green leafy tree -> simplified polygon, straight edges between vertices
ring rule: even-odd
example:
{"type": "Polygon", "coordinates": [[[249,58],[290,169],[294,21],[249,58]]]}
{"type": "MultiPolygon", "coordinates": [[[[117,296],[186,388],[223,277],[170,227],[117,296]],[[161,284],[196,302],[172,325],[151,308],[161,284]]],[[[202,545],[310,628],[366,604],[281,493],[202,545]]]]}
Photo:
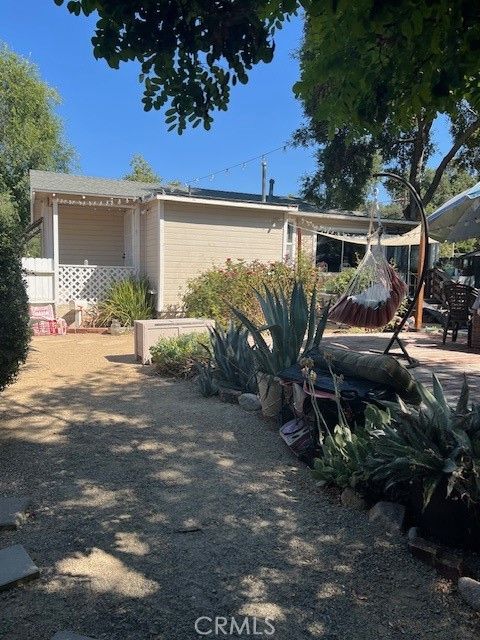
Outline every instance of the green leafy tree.
{"type": "Polygon", "coordinates": [[[27,355],[30,336],[28,301],[22,270],[21,259],[23,248],[22,236],[18,231],[18,225],[15,219],[15,210],[8,195],[2,194],[0,198],[0,307],[2,311],[0,315],[0,391],[13,380],[18,372],[20,366],[25,360],[27,355]]]}
{"type": "Polygon", "coordinates": [[[30,62],[3,46],[0,50],[0,192],[9,193],[13,199],[22,225],[27,224],[29,219],[29,183],[28,172],[31,168],[49,170],[67,171],[73,158],[73,150],[64,141],[61,121],[55,111],[60,99],[57,92],[41,80],[37,68],[30,62]]]}
{"type": "Polygon", "coordinates": [[[129,164],[130,166],[130,172],[122,177],[123,179],[128,180],[147,183],[158,183],[162,182],[162,178],[157,174],[151,166],[141,154],[134,154],[131,159],[129,164]]]}
{"type": "MultiPolygon", "coordinates": [[[[137,60],[141,66],[140,81],[146,86],[143,101],[146,110],[159,109],[170,102],[166,117],[169,128],[181,131],[189,124],[211,128],[212,111],[228,109],[231,87],[238,82],[245,83],[253,66],[273,59],[276,33],[286,19],[302,8],[314,37],[309,40],[309,67],[304,67],[296,91],[304,100],[316,90],[317,122],[327,122],[330,136],[349,123],[357,136],[365,131],[382,131],[384,121],[394,113],[401,130],[409,130],[418,115],[425,110],[427,120],[437,113],[453,113],[462,99],[477,109],[480,99],[478,53],[480,46],[480,23],[477,3],[460,0],[358,0],[354,3],[341,0],[196,0],[186,3],[182,0],[69,0],[66,7],[74,15],[99,13],[92,42],[95,58],[104,58],[113,69],[123,62],[137,60]]],[[[66,0],[54,0],[58,6],[66,0]]]]}
{"type": "MultiPolygon", "coordinates": [[[[235,0],[192,0],[187,3],[182,0],[77,0],[70,0],[67,4],[68,11],[76,15],[98,13],[98,19],[92,43],[95,57],[105,59],[110,67],[117,69],[122,62],[137,60],[141,66],[140,82],[144,84],[144,110],[160,109],[170,100],[170,107],[166,112],[166,121],[170,129],[177,128],[180,134],[190,122],[194,128],[202,123],[208,130],[213,120],[211,113],[215,110],[226,110],[229,102],[231,85],[248,82],[248,73],[258,62],[271,62],[274,51],[273,35],[287,15],[294,13],[300,4],[297,0],[235,0]]],[[[57,5],[62,5],[65,0],[55,0],[57,5]]]]}
{"type": "MultiPolygon", "coordinates": [[[[450,50],[453,59],[458,60],[458,50],[464,52],[477,32],[480,41],[480,30],[463,3],[436,1],[423,2],[375,3],[370,0],[360,0],[353,11],[342,2],[334,13],[326,2],[316,13],[310,14],[305,24],[305,38],[300,52],[301,78],[295,89],[304,106],[307,123],[296,135],[297,144],[317,144],[317,171],[303,181],[305,195],[327,206],[354,208],[363,203],[376,156],[380,157],[383,167],[405,176],[419,192],[426,207],[431,202],[447,169],[452,163],[472,173],[480,169],[479,141],[480,119],[474,108],[480,96],[468,80],[452,77],[452,62],[445,52],[450,50]],[[433,130],[439,112],[449,120],[452,145],[438,163],[432,175],[426,176],[426,167],[436,151],[433,130]],[[437,60],[436,83],[430,59],[437,60]],[[455,30],[461,24],[467,30],[459,34],[455,30]]],[[[418,212],[408,198],[403,207],[404,216],[413,220],[418,212]]],[[[404,195],[393,182],[386,185],[398,202],[404,195]]],[[[458,67],[464,69],[472,57],[470,52],[458,67]]]]}

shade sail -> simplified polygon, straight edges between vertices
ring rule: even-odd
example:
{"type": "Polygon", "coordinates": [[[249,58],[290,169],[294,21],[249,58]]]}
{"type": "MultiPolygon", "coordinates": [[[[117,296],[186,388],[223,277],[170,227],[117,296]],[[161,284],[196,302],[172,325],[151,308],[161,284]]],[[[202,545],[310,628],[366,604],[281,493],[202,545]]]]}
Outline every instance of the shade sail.
{"type": "MultiPolygon", "coordinates": [[[[382,235],[381,242],[382,246],[411,246],[420,244],[421,232],[421,225],[419,225],[405,234],[397,235],[382,235]]],[[[318,229],[316,229],[317,233],[323,236],[342,241],[354,244],[367,245],[369,241],[366,235],[359,235],[335,233],[318,229]]]]}
{"type": "Polygon", "coordinates": [[[455,196],[446,202],[428,217],[430,235],[437,240],[444,241],[456,242],[480,236],[480,182],[474,186],[455,196]]]}

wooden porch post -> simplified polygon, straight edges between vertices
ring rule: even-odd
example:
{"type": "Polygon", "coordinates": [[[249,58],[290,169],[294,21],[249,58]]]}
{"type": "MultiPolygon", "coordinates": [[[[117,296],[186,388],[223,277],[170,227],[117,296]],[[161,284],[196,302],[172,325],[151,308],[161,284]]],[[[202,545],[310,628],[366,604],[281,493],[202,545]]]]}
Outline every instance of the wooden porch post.
{"type": "MultiPolygon", "coordinates": [[[[422,329],[423,321],[424,292],[425,288],[425,283],[423,283],[418,295],[416,303],[415,318],[415,329],[418,331],[422,329]]],[[[423,232],[420,237],[419,254],[418,261],[417,274],[417,278],[419,278],[423,270],[424,263],[425,245],[425,237],[423,232]]]]}
{"type": "Polygon", "coordinates": [[[58,221],[58,199],[54,196],[52,203],[52,225],[53,247],[53,268],[54,272],[53,279],[53,289],[55,306],[59,304],[59,244],[58,221]]]}
{"type": "Polygon", "coordinates": [[[297,226],[296,230],[297,232],[297,269],[298,269],[300,262],[302,251],[302,229],[297,226]]]}

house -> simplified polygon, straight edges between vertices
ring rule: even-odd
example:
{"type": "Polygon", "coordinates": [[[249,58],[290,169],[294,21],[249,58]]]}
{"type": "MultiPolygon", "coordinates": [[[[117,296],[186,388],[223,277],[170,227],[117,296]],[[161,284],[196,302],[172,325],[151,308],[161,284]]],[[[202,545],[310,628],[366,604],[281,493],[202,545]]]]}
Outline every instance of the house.
{"type": "MultiPolygon", "coordinates": [[[[134,273],[147,275],[155,293],[157,313],[166,315],[179,311],[186,282],[215,263],[221,265],[227,258],[269,261],[294,258],[298,250],[306,251],[315,259],[319,253],[319,229],[344,233],[367,234],[370,219],[364,213],[339,211],[318,211],[311,205],[297,198],[275,196],[272,192],[263,200],[261,195],[96,178],[32,170],[30,176],[32,222],[38,224],[42,242],[42,257],[24,259],[30,303],[54,303],[59,314],[64,313],[72,300],[85,300],[93,304],[101,299],[110,283],[134,273]]],[[[415,224],[404,220],[385,220],[388,234],[404,233],[415,224]]],[[[342,239],[340,269],[346,262],[346,244],[342,239]]],[[[336,243],[331,237],[325,241],[336,243]]]]}

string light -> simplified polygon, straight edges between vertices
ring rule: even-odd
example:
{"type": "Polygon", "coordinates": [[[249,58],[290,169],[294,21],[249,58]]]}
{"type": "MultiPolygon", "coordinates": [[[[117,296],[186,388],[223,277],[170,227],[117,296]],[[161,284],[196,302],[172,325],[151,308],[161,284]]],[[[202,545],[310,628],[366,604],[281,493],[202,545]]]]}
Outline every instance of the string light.
{"type": "Polygon", "coordinates": [[[289,145],[285,142],[283,145],[265,152],[258,155],[221,169],[217,171],[211,172],[203,176],[195,177],[184,183],[188,185],[193,182],[197,184],[201,181],[208,179],[212,181],[217,175],[230,173],[228,172],[233,169],[240,167],[244,170],[248,164],[260,160],[264,161],[265,157],[277,152],[282,151],[286,151],[289,145]]]}

